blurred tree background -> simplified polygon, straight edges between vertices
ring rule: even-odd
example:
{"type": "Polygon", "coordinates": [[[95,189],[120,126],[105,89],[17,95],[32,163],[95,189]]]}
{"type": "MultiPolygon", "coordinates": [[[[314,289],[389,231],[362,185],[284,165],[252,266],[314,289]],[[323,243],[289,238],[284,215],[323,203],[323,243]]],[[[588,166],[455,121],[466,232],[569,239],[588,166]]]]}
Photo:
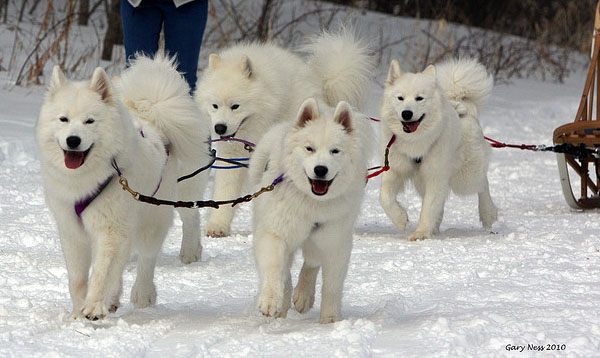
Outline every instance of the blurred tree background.
{"type": "Polygon", "coordinates": [[[401,16],[429,19],[439,19],[516,35],[535,40],[564,46],[581,51],[585,51],[589,49],[595,9],[597,0],[498,0],[492,1],[470,0],[325,0],[334,3],[401,16]]]}
{"type": "MultiPolygon", "coordinates": [[[[587,67],[596,4],[596,0],[287,0],[209,0],[209,13],[200,60],[203,67],[210,52],[217,52],[240,41],[272,41],[292,49],[305,43],[307,35],[323,30],[335,30],[341,24],[355,25],[372,50],[377,62],[378,76],[383,77],[392,58],[399,60],[405,70],[416,71],[446,58],[463,56],[476,58],[485,65],[498,83],[509,82],[514,78],[533,77],[561,82],[572,72],[587,67]]],[[[125,64],[120,13],[120,0],[0,0],[0,31],[13,39],[11,47],[0,49],[0,71],[7,71],[16,85],[42,84],[45,70],[57,63],[72,78],[87,78],[96,66],[103,66],[111,73],[119,73],[125,64]]]]}

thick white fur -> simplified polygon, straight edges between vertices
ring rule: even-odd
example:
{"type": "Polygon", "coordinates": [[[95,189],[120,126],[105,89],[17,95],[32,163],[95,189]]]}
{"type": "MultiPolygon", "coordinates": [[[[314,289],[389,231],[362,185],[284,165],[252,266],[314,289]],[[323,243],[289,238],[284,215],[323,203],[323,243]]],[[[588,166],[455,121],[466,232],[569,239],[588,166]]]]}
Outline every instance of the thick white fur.
{"type": "MultiPolygon", "coordinates": [[[[156,292],[153,280],[155,263],[163,241],[172,222],[172,209],[139,203],[121,188],[116,177],[86,209],[79,219],[75,214],[74,203],[94,192],[104,180],[116,173],[110,163],[113,157],[132,188],[144,194],[150,195],[162,180],[157,197],[174,198],[178,193],[200,197],[206,182],[206,177],[196,179],[196,186],[177,186],[176,179],[195,165],[206,164],[209,159],[207,151],[189,147],[205,140],[209,134],[208,124],[199,117],[185,81],[177,73],[170,60],[160,56],[155,59],[140,58],[123,75],[118,84],[119,92],[113,88],[105,72],[100,68],[96,69],[91,81],[72,82],[66,79],[58,67],[54,68],[51,84],[44,101],[36,127],[36,138],[41,165],[46,200],[56,220],[69,277],[69,288],[73,304],[73,318],[86,317],[93,320],[104,317],[108,312],[117,309],[122,288],[122,274],[132,249],[138,253],[137,277],[131,293],[131,301],[137,309],[156,303],[156,292]],[[67,149],[66,138],[70,136],[78,136],[82,140],[78,150],[91,149],[84,163],[76,169],[68,169],[65,165],[63,149],[67,149]],[[60,121],[60,117],[68,118],[68,122],[60,121]],[[91,118],[94,123],[84,123],[91,118]],[[171,152],[168,158],[165,148],[171,152]]],[[[191,261],[198,258],[201,250],[197,212],[182,213],[184,228],[183,259],[191,261]]]]}
{"type": "Polygon", "coordinates": [[[320,323],[331,323],[340,319],[343,284],[347,271],[352,245],[352,235],[355,221],[363,198],[366,172],[374,138],[371,127],[366,116],[353,110],[347,102],[341,101],[335,108],[311,98],[302,103],[295,121],[277,125],[266,134],[257,147],[250,164],[250,179],[255,189],[269,185],[280,175],[284,174],[284,181],[277,185],[274,191],[260,196],[254,203],[253,222],[254,252],[260,279],[260,291],[257,302],[259,310],[266,316],[286,317],[292,294],[290,269],[295,251],[302,247],[304,262],[293,296],[294,305],[298,312],[305,313],[313,306],[316,280],[321,265],[323,269],[323,281],[320,323]],[[324,166],[328,168],[326,180],[333,180],[326,194],[318,196],[313,193],[309,178],[315,179],[315,166],[324,166]]]}
{"type": "Polygon", "coordinates": [[[292,288],[290,269],[295,251],[302,247],[304,262],[293,296],[295,308],[300,313],[306,313],[314,304],[316,277],[323,266],[323,284],[320,323],[328,323],[340,320],[343,284],[347,271],[352,245],[352,233],[364,192],[366,170],[374,137],[366,116],[354,110],[348,102],[355,106],[361,106],[372,67],[367,50],[354,40],[349,32],[343,32],[338,35],[323,34],[307,47],[312,56],[308,58],[309,70],[303,76],[316,76],[317,87],[303,94],[317,93],[316,97],[305,100],[291,117],[287,116],[280,119],[288,122],[279,124],[266,133],[257,146],[250,163],[250,180],[255,190],[270,184],[282,173],[285,179],[273,191],[258,198],[254,204],[253,220],[254,252],[260,279],[260,291],[257,301],[258,308],[265,316],[285,317],[291,304],[292,288]],[[315,195],[308,178],[315,179],[317,165],[328,168],[325,180],[333,180],[325,195],[315,195]]]}
{"type": "MultiPolygon", "coordinates": [[[[238,44],[218,54],[211,55],[208,69],[197,85],[196,98],[202,109],[209,113],[213,127],[218,124],[226,124],[227,130],[222,136],[232,136],[258,143],[263,134],[276,124],[294,118],[301,103],[308,97],[322,98],[329,106],[335,106],[339,100],[345,100],[358,107],[362,99],[365,77],[371,66],[366,48],[355,39],[350,31],[342,31],[338,34],[323,34],[302,48],[309,54],[306,60],[288,50],[271,43],[238,44]],[[232,105],[239,105],[238,109],[232,109],[232,105]]],[[[220,200],[238,197],[244,193],[247,177],[245,169],[217,171],[213,199],[220,200]]],[[[235,208],[223,207],[212,213],[207,225],[207,235],[212,236],[227,236],[235,208]]],[[[245,157],[249,154],[240,143],[222,142],[217,145],[218,154],[223,157],[245,157]]]]}
{"type": "Polygon", "coordinates": [[[484,227],[489,228],[497,220],[497,209],[490,196],[487,175],[488,165],[491,149],[484,139],[478,117],[478,113],[491,92],[494,82],[483,66],[473,59],[456,59],[429,67],[421,73],[402,73],[397,61],[392,61],[385,87],[381,108],[383,123],[381,131],[381,153],[385,153],[385,147],[392,135],[396,135],[396,141],[390,148],[389,161],[391,169],[383,174],[380,196],[380,201],[386,213],[398,228],[403,230],[408,220],[407,212],[397,201],[397,194],[403,190],[407,182],[412,181],[423,200],[420,218],[415,232],[409,236],[409,240],[427,239],[438,232],[443,217],[444,205],[450,190],[460,195],[478,194],[480,219],[484,227]],[[405,109],[412,111],[416,118],[426,114],[416,132],[405,134],[401,120],[402,113],[405,109]],[[416,158],[421,158],[421,163],[416,163],[416,158]],[[416,100],[420,95],[421,101],[416,100]]]}

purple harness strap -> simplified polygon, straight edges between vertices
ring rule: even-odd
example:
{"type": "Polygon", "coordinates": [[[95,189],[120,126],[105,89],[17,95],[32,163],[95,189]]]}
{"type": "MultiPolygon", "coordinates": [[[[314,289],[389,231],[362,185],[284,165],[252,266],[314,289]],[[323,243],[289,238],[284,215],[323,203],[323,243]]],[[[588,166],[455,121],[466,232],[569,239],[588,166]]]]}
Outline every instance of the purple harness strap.
{"type": "Polygon", "coordinates": [[[74,204],[74,209],[76,214],[80,219],[82,213],[91,203],[95,198],[101,194],[101,193],[108,185],[113,179],[114,175],[110,175],[105,181],[101,183],[98,187],[93,193],[79,201],[74,204]]]}

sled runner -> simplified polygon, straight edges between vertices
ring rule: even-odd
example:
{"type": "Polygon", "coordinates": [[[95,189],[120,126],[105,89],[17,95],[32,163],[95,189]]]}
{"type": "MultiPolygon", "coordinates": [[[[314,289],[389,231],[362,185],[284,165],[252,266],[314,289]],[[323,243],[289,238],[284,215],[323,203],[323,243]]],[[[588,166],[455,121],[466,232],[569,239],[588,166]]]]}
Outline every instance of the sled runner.
{"type": "MultiPolygon", "coordinates": [[[[577,146],[584,146],[588,148],[600,148],[600,108],[598,104],[600,97],[598,89],[600,82],[600,63],[599,59],[600,47],[600,0],[596,9],[592,43],[591,61],[580,104],[574,122],[563,125],[555,129],[553,136],[554,144],[571,144],[577,146]],[[594,107],[594,96],[597,102],[594,107]]],[[[591,154],[577,157],[571,154],[565,154],[557,153],[557,161],[563,194],[569,206],[576,209],[600,208],[600,197],[599,193],[600,185],[600,158],[591,154]],[[576,191],[580,191],[580,198],[576,198],[576,191]],[[577,175],[580,179],[580,183],[576,183],[577,175]],[[571,178],[576,179],[571,184],[571,178]]]]}

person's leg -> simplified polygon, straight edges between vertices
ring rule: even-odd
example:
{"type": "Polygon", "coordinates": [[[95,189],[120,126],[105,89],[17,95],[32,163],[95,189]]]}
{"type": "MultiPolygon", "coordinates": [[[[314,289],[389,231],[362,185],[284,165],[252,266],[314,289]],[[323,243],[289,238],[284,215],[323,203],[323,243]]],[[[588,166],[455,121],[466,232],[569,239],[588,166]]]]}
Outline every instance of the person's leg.
{"type": "Polygon", "coordinates": [[[208,4],[207,0],[196,0],[176,8],[170,0],[171,7],[164,6],[164,23],[165,49],[170,56],[177,55],[178,71],[182,72],[190,87],[192,94],[195,89],[197,78],[197,70],[199,54],[207,18],[208,4]]]}
{"type": "Polygon", "coordinates": [[[121,14],[123,29],[124,44],[127,61],[127,66],[129,66],[129,62],[138,52],[151,56],[155,54],[158,49],[159,38],[162,25],[162,14],[155,0],[143,0],[139,7],[135,8],[126,0],[121,0],[121,14]]]}

